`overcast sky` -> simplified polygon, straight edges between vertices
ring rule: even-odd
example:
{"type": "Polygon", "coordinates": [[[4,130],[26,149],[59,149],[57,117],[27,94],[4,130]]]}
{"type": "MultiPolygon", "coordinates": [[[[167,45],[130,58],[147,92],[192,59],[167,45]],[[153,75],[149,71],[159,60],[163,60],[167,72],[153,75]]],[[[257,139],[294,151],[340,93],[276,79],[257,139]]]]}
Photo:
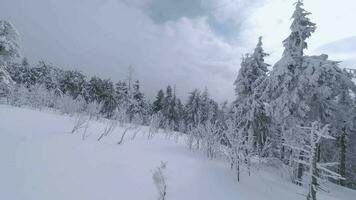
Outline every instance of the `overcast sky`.
{"type": "MultiPolygon", "coordinates": [[[[233,98],[233,82],[237,74],[241,55],[252,51],[259,35],[264,37],[265,50],[271,54],[267,60],[272,64],[279,59],[283,50],[281,41],[289,34],[290,18],[293,11],[293,0],[0,0],[0,18],[11,21],[16,27],[21,36],[21,52],[34,64],[41,60],[49,61],[66,69],[78,69],[89,76],[96,75],[116,81],[125,78],[128,66],[132,65],[136,71],[136,77],[141,80],[144,92],[150,97],[154,96],[159,89],[169,84],[176,85],[178,96],[185,98],[191,89],[208,87],[212,96],[220,101],[233,98]]],[[[309,41],[308,54],[328,53],[332,59],[343,60],[343,66],[356,68],[356,4],[355,0],[305,0],[305,8],[312,13],[311,18],[317,25],[318,29],[309,41]]]]}

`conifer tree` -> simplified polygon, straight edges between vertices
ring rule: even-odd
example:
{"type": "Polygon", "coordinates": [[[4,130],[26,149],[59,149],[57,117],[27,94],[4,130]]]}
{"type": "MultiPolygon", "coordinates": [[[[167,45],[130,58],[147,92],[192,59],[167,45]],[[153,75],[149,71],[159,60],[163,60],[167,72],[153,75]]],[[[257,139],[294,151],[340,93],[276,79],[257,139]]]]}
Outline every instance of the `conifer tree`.
{"type": "Polygon", "coordinates": [[[128,109],[129,101],[129,93],[128,86],[125,81],[120,81],[115,84],[115,86],[116,100],[118,104],[119,109],[124,112],[128,109]]]}
{"type": "Polygon", "coordinates": [[[0,20],[0,65],[6,65],[10,64],[15,61],[13,60],[20,57],[18,39],[19,35],[16,30],[14,26],[11,23],[4,20],[0,20]]]}
{"type": "MultiPolygon", "coordinates": [[[[291,28],[292,32],[290,36],[284,41],[285,51],[282,58],[274,65],[273,69],[260,86],[261,98],[266,106],[267,110],[273,121],[271,129],[273,128],[277,133],[275,140],[281,144],[293,141],[293,145],[301,145],[302,140],[300,131],[296,126],[311,126],[312,121],[317,121],[323,124],[330,124],[334,135],[338,133],[337,129],[334,123],[330,123],[335,121],[334,116],[338,115],[338,106],[335,100],[339,98],[343,91],[351,90],[355,91],[355,86],[345,72],[338,67],[338,62],[330,61],[327,55],[313,56],[307,56],[303,55],[303,51],[307,46],[306,40],[315,29],[315,25],[307,17],[310,13],[306,12],[302,7],[302,1],[298,1],[296,5],[296,9],[293,15],[293,22],[291,28]]],[[[278,146],[281,158],[293,168],[297,168],[295,177],[297,182],[302,178],[303,173],[303,168],[301,164],[289,159],[296,156],[300,159],[304,159],[303,151],[295,150],[297,149],[285,151],[286,146],[278,146]]]]}
{"type": "Polygon", "coordinates": [[[155,101],[153,103],[153,107],[152,109],[153,113],[157,113],[163,110],[164,106],[165,95],[164,94],[163,90],[159,90],[156,97],[155,101]]]}
{"type": "Polygon", "coordinates": [[[291,33],[283,42],[283,44],[285,48],[284,52],[284,56],[289,56],[296,60],[298,63],[301,58],[302,58],[304,49],[306,49],[308,46],[305,39],[309,38],[316,28],[316,25],[310,21],[308,17],[311,13],[308,12],[303,9],[303,5],[304,5],[302,0],[298,0],[295,4],[295,10],[292,16],[293,21],[291,27],[290,26],[291,32],[291,33]]]}
{"type": "Polygon", "coordinates": [[[262,46],[262,38],[260,37],[257,45],[252,55],[246,55],[243,59],[240,70],[234,85],[237,98],[234,104],[234,108],[237,132],[242,132],[247,141],[249,150],[250,151],[256,150],[261,153],[268,134],[268,127],[269,120],[266,115],[263,103],[259,99],[259,95],[257,88],[258,84],[267,76],[268,66],[264,61],[264,57],[269,54],[264,53],[262,46]]]}

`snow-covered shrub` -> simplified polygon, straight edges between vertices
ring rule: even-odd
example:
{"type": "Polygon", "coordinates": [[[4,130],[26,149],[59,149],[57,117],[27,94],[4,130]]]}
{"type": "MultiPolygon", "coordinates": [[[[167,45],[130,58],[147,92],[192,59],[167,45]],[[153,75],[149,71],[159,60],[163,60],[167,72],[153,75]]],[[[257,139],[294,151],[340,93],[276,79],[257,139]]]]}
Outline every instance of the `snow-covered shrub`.
{"type": "Polygon", "coordinates": [[[329,169],[331,167],[338,164],[333,162],[331,163],[321,163],[318,159],[318,147],[322,139],[336,139],[330,135],[329,130],[329,125],[322,126],[319,122],[313,122],[310,127],[299,126],[297,127],[300,131],[299,135],[300,137],[297,142],[289,141],[285,145],[299,152],[296,156],[292,157],[293,161],[307,168],[305,175],[302,180],[297,180],[302,184],[308,186],[308,190],[307,200],[316,200],[316,194],[318,189],[323,189],[322,186],[323,181],[328,180],[329,178],[337,180],[344,179],[341,175],[329,169]]]}
{"type": "Polygon", "coordinates": [[[94,101],[95,102],[92,102],[85,104],[85,106],[84,110],[85,114],[89,115],[90,119],[91,119],[96,116],[99,116],[100,114],[100,110],[101,112],[102,105],[94,101]]]}
{"type": "Polygon", "coordinates": [[[27,88],[23,85],[14,85],[16,86],[12,87],[8,97],[8,103],[11,105],[18,106],[18,107],[26,105],[28,105],[29,92],[28,88],[27,88]]]}
{"type": "Polygon", "coordinates": [[[83,112],[83,110],[85,107],[85,103],[84,99],[78,98],[80,99],[73,99],[71,96],[67,95],[64,94],[56,99],[56,108],[60,110],[63,114],[71,114],[83,112]]]}
{"type": "MultiPolygon", "coordinates": [[[[119,145],[121,145],[124,141],[126,135],[130,130],[134,130],[138,128],[139,126],[139,125],[131,123],[125,125],[127,126],[124,128],[124,132],[123,130],[120,140],[116,143],[119,145]]],[[[134,134],[138,134],[136,133],[138,132],[134,133],[134,134]]]]}
{"type": "Polygon", "coordinates": [[[100,141],[103,137],[108,136],[115,130],[118,124],[118,121],[114,119],[107,119],[105,123],[105,126],[102,132],[102,133],[97,140],[100,141]]]}
{"type": "Polygon", "coordinates": [[[167,192],[167,182],[166,184],[167,179],[164,173],[165,168],[166,170],[167,163],[161,161],[161,162],[160,166],[156,168],[153,172],[152,176],[153,180],[158,192],[158,200],[166,200],[167,192]]]}
{"type": "Polygon", "coordinates": [[[80,129],[86,128],[88,125],[90,118],[91,117],[84,115],[86,114],[80,113],[76,113],[75,116],[73,124],[73,127],[71,133],[74,133],[80,129]]]}
{"type": "Polygon", "coordinates": [[[148,139],[152,139],[154,134],[157,133],[160,127],[160,126],[162,119],[162,115],[159,113],[155,114],[153,114],[150,118],[149,130],[148,135],[148,139]]]}

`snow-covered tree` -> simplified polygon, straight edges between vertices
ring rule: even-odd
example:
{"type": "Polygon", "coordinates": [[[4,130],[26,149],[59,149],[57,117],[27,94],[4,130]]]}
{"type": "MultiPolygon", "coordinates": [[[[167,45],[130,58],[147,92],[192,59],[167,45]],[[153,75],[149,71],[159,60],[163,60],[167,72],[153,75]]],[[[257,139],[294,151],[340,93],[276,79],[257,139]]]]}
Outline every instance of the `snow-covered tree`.
{"type": "Polygon", "coordinates": [[[77,71],[71,70],[67,70],[69,71],[64,71],[58,79],[59,79],[59,87],[62,92],[67,94],[71,96],[75,99],[76,98],[83,93],[84,86],[86,83],[86,76],[81,73],[77,71]]]}
{"type": "Polygon", "coordinates": [[[14,82],[11,77],[7,70],[6,70],[5,66],[0,66],[0,98],[2,97],[6,97],[10,95],[11,88],[13,87],[14,83],[14,82]]]}
{"type": "Polygon", "coordinates": [[[205,149],[207,157],[210,159],[214,159],[216,156],[219,150],[221,138],[221,128],[222,128],[219,123],[215,120],[216,121],[211,120],[207,120],[206,124],[201,124],[197,127],[199,132],[200,131],[203,138],[203,148],[205,149]]]}
{"type": "Polygon", "coordinates": [[[165,96],[163,90],[159,90],[156,97],[155,101],[153,103],[152,111],[153,113],[157,113],[163,110],[164,106],[164,102],[165,96]]]}
{"type": "Polygon", "coordinates": [[[250,158],[251,154],[246,153],[250,147],[248,143],[246,143],[247,139],[246,135],[243,131],[239,131],[236,127],[237,125],[234,119],[230,118],[231,119],[227,119],[225,123],[226,127],[224,133],[227,148],[225,153],[230,160],[230,165],[231,169],[235,171],[238,183],[240,180],[240,175],[242,170],[241,168],[242,166],[246,166],[249,174],[250,172],[250,158]]]}
{"type": "Polygon", "coordinates": [[[113,114],[117,107],[117,104],[115,96],[115,90],[113,84],[110,80],[104,80],[97,77],[92,77],[86,86],[86,91],[88,94],[88,102],[92,102],[96,101],[97,103],[102,104],[102,108],[101,112],[106,116],[110,118],[114,115],[113,114]]]}
{"type": "MultiPolygon", "coordinates": [[[[318,121],[323,124],[330,124],[333,134],[338,133],[335,123],[335,118],[340,112],[337,100],[345,91],[351,90],[355,91],[355,86],[345,72],[338,67],[338,63],[328,60],[328,55],[312,56],[304,56],[303,51],[307,46],[305,41],[315,29],[315,24],[311,23],[307,18],[308,13],[302,8],[302,2],[298,1],[296,5],[296,10],[293,16],[292,33],[284,42],[286,48],[283,57],[274,65],[273,69],[257,89],[261,92],[261,100],[265,103],[268,115],[272,118],[275,135],[274,141],[281,141],[278,143],[289,142],[290,139],[296,143],[300,142],[298,138],[300,133],[296,127],[298,126],[310,126],[312,121],[318,121]]],[[[296,150],[288,151],[282,146],[278,146],[281,158],[287,163],[296,169],[296,179],[302,178],[303,167],[289,158],[297,155],[302,159],[304,153],[296,150]]]]}
{"type": "Polygon", "coordinates": [[[130,122],[139,123],[139,124],[143,123],[147,120],[146,118],[147,116],[148,106],[145,100],[144,94],[142,93],[140,89],[140,85],[139,81],[135,81],[135,82],[132,87],[133,87],[132,95],[132,99],[130,99],[129,106],[127,111],[130,121],[130,122]]]}
{"type": "Polygon", "coordinates": [[[121,108],[123,109],[127,109],[129,101],[128,87],[125,81],[120,81],[116,83],[115,86],[116,97],[119,109],[121,108]]]}
{"type": "Polygon", "coordinates": [[[291,33],[283,42],[283,44],[285,48],[284,52],[284,56],[289,56],[294,59],[297,59],[294,61],[299,62],[303,55],[303,52],[308,46],[305,39],[309,38],[316,28],[316,25],[310,21],[308,17],[311,13],[308,12],[303,9],[303,2],[302,0],[298,0],[295,4],[295,10],[292,16],[293,21],[291,27],[290,26],[291,32],[291,33]]]}
{"type": "Polygon", "coordinates": [[[262,37],[260,37],[258,41],[258,43],[252,55],[247,54],[242,60],[241,67],[240,67],[238,75],[234,83],[235,87],[235,92],[238,97],[251,96],[252,96],[254,92],[254,88],[256,87],[256,81],[266,76],[267,71],[268,73],[268,68],[269,64],[265,63],[264,58],[269,55],[268,54],[264,52],[262,45],[263,45],[262,41],[262,37]]]}
{"type": "Polygon", "coordinates": [[[268,125],[270,121],[265,112],[264,104],[260,99],[260,92],[258,89],[259,84],[267,77],[267,68],[269,65],[264,62],[264,57],[269,54],[264,53],[262,46],[262,38],[260,37],[257,45],[252,55],[247,55],[243,58],[237,78],[234,84],[237,97],[236,101],[234,103],[234,116],[236,123],[237,132],[243,132],[247,141],[246,141],[251,147],[248,151],[252,151],[256,150],[260,155],[266,142],[268,136],[268,125]]]}
{"type": "Polygon", "coordinates": [[[189,98],[188,96],[188,101],[185,106],[186,116],[185,114],[185,119],[187,127],[188,130],[198,125],[201,119],[200,100],[200,91],[196,89],[195,90],[191,92],[189,98]]]}
{"type": "Polygon", "coordinates": [[[322,126],[319,122],[313,122],[310,127],[304,127],[300,126],[296,127],[300,130],[299,139],[300,143],[297,147],[295,143],[286,143],[285,145],[297,150],[300,152],[303,152],[302,157],[298,155],[294,161],[303,165],[307,168],[306,175],[305,179],[300,181],[305,182],[308,188],[307,200],[316,200],[318,196],[316,196],[318,188],[322,188],[323,180],[326,180],[330,178],[338,180],[341,179],[345,179],[340,175],[327,168],[337,164],[338,163],[320,163],[318,160],[318,147],[322,139],[336,139],[330,135],[329,130],[329,125],[322,126]]]}
{"type": "Polygon", "coordinates": [[[0,20],[0,65],[6,65],[10,64],[15,61],[13,60],[20,57],[18,39],[19,34],[17,32],[14,26],[9,22],[4,20],[0,20]]]}

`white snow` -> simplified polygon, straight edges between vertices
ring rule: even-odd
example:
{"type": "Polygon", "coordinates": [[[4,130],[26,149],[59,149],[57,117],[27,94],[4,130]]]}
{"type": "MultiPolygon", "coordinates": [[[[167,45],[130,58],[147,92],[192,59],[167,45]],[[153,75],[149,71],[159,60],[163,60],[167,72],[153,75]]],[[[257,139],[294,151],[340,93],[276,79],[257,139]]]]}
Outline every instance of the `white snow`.
{"type": "MultiPolygon", "coordinates": [[[[167,167],[165,171],[167,178],[167,200],[216,200],[220,199],[229,200],[294,200],[305,199],[304,190],[291,183],[276,170],[271,168],[263,169],[255,167],[250,177],[243,171],[240,183],[236,182],[234,175],[225,161],[208,160],[202,153],[189,151],[184,144],[184,137],[180,137],[180,141],[176,142],[172,139],[166,139],[162,132],[151,140],[147,139],[147,127],[142,127],[136,138],[131,140],[132,133],[128,135],[122,145],[116,144],[121,135],[123,129],[118,127],[112,134],[98,143],[96,139],[105,125],[97,121],[92,121],[88,130],[90,136],[85,140],[80,139],[82,130],[70,135],[74,119],[70,117],[56,114],[49,111],[38,111],[22,108],[0,105],[0,132],[1,136],[0,145],[0,199],[13,200],[132,200],[157,200],[157,191],[152,179],[152,172],[160,165],[161,161],[167,161],[167,167]]],[[[321,192],[319,199],[326,200],[352,200],[356,195],[356,191],[329,184],[330,193],[321,192]]]]}

